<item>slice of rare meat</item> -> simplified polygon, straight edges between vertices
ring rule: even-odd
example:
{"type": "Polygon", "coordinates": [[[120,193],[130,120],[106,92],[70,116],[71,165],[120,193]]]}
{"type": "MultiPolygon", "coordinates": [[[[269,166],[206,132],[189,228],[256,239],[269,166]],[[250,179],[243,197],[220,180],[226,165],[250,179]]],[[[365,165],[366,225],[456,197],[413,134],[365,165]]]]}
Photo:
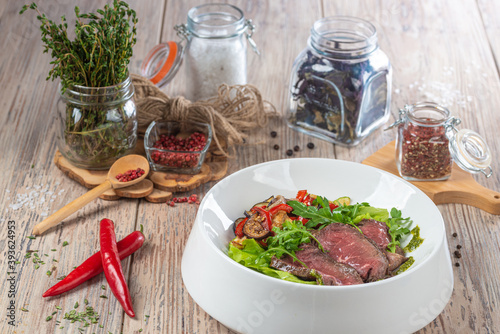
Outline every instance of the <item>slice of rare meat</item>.
{"type": "Polygon", "coordinates": [[[310,244],[302,244],[300,246],[301,250],[296,251],[295,254],[299,260],[306,264],[309,268],[314,269],[320,274],[324,285],[349,285],[362,284],[363,281],[357,271],[351,266],[337,262],[333,258],[329,256],[314,245],[310,244]]]}
{"type": "Polygon", "coordinates": [[[316,280],[317,278],[313,273],[311,269],[303,267],[298,261],[293,261],[293,258],[289,256],[285,256],[279,259],[275,256],[271,257],[270,267],[275,269],[283,271],[288,272],[302,279],[307,280],[316,280]]]}
{"type": "Polygon", "coordinates": [[[404,254],[403,250],[398,246],[396,248],[396,253],[393,253],[387,250],[388,245],[392,239],[389,233],[389,229],[386,223],[382,222],[372,219],[364,219],[357,225],[366,237],[374,241],[377,245],[386,255],[389,262],[388,270],[392,271],[396,269],[403,263],[408,259],[404,254]]]}
{"type": "Polygon", "coordinates": [[[374,242],[366,237],[355,228],[349,225],[340,223],[333,223],[321,229],[316,235],[316,238],[327,252],[328,255],[338,262],[352,266],[359,274],[365,282],[369,282],[383,279],[388,271],[389,262],[386,256],[374,242]]]}

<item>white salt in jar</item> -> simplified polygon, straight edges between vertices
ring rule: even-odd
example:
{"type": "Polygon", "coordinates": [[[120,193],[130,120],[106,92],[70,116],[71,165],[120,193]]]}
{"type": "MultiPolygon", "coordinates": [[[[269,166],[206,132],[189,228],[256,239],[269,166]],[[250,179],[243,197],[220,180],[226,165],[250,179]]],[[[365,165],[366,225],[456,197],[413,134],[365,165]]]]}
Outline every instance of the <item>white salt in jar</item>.
{"type": "Polygon", "coordinates": [[[187,24],[178,25],[174,28],[182,39],[180,43],[169,42],[158,46],[150,52],[143,63],[141,69],[143,75],[159,86],[166,84],[175,74],[180,65],[181,59],[185,60],[186,86],[185,97],[192,101],[204,100],[216,96],[220,84],[235,85],[243,85],[247,83],[247,44],[246,39],[256,53],[259,54],[255,44],[251,37],[255,28],[251,20],[245,19],[243,12],[237,7],[226,4],[206,4],[190,9],[187,16],[187,24]]]}

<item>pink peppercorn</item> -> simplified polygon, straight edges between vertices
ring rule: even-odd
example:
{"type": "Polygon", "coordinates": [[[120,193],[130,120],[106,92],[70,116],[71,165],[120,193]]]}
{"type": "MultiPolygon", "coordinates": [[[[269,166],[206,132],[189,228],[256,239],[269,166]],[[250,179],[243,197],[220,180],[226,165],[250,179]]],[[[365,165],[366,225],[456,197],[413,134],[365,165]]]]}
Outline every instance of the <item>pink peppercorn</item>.
{"type": "Polygon", "coordinates": [[[120,181],[121,182],[128,182],[136,179],[144,175],[145,171],[141,168],[136,168],[138,169],[133,169],[129,170],[124,173],[121,173],[116,175],[116,179],[120,181]]]}
{"type": "Polygon", "coordinates": [[[199,152],[206,146],[206,136],[202,133],[198,132],[194,132],[187,139],[179,138],[173,135],[160,135],[160,138],[154,143],[153,147],[164,150],[177,151],[181,152],[169,152],[153,151],[151,154],[151,158],[155,163],[172,167],[181,168],[191,168],[197,166],[200,158],[200,153],[187,153],[190,152],[199,152]]]}

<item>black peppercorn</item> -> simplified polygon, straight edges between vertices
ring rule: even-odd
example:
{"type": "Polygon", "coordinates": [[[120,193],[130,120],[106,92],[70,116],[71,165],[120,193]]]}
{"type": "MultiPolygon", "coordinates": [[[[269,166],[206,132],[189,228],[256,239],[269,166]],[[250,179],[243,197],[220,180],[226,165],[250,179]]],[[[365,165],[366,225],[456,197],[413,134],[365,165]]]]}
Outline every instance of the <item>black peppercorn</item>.
{"type": "Polygon", "coordinates": [[[456,247],[457,249],[461,249],[463,247],[461,245],[457,245],[456,247]]]}
{"type": "Polygon", "coordinates": [[[280,150],[278,149],[280,148],[278,144],[276,144],[272,147],[276,150],[280,150]]]}
{"type": "Polygon", "coordinates": [[[293,150],[297,152],[301,149],[300,148],[297,144],[296,146],[294,146],[293,150]]]}
{"type": "Polygon", "coordinates": [[[289,148],[286,152],[286,153],[288,156],[292,156],[293,155],[293,151],[290,149],[289,148]]]}
{"type": "Polygon", "coordinates": [[[455,257],[457,258],[461,258],[461,255],[460,250],[459,252],[458,250],[454,252],[455,257]]]}
{"type": "Polygon", "coordinates": [[[309,149],[313,149],[314,147],[314,143],[310,142],[307,144],[307,146],[309,149]]]}
{"type": "Polygon", "coordinates": [[[277,136],[277,132],[275,131],[271,131],[270,133],[271,137],[275,138],[277,136]]]}
{"type": "Polygon", "coordinates": [[[456,238],[458,235],[456,232],[451,235],[456,238]]]}
{"type": "Polygon", "coordinates": [[[458,267],[461,265],[457,262],[456,264],[455,262],[455,266],[458,267]]]}

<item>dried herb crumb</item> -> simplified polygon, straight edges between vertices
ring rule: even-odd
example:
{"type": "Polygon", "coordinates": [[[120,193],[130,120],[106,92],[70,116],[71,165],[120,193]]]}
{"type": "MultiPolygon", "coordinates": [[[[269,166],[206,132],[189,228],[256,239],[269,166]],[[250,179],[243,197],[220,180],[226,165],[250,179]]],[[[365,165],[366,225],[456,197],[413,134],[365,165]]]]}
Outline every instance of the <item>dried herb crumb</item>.
{"type": "Polygon", "coordinates": [[[70,244],[66,241],[64,241],[62,245],[64,247],[70,244]]]}
{"type": "Polygon", "coordinates": [[[48,277],[49,275],[49,278],[52,274],[52,271],[48,270],[46,273],[48,277]]]}
{"type": "Polygon", "coordinates": [[[34,236],[27,236],[26,238],[34,240],[32,239],[36,239],[36,237],[34,236]]]}
{"type": "Polygon", "coordinates": [[[77,301],[74,306],[75,309],[79,307],[79,303],[77,301]]]}
{"type": "Polygon", "coordinates": [[[100,295],[100,299],[101,298],[107,299],[108,297],[104,295],[100,295]]]}
{"type": "Polygon", "coordinates": [[[106,286],[105,285],[101,285],[101,289],[104,290],[106,290],[106,286]]]}
{"type": "Polygon", "coordinates": [[[59,306],[55,306],[55,307],[57,310],[61,310],[63,309],[59,306]]]}
{"type": "Polygon", "coordinates": [[[55,311],[51,314],[53,315],[57,314],[57,311],[55,311]]]}
{"type": "Polygon", "coordinates": [[[55,252],[57,250],[55,249],[51,249],[51,251],[55,252]]]}
{"type": "Polygon", "coordinates": [[[23,307],[21,307],[20,310],[24,312],[29,312],[29,310],[23,307]]]}
{"type": "Polygon", "coordinates": [[[47,316],[46,321],[48,321],[52,320],[53,317],[51,316],[47,316]]]}
{"type": "Polygon", "coordinates": [[[89,303],[87,299],[84,299],[85,306],[86,305],[90,304],[89,303]]]}

